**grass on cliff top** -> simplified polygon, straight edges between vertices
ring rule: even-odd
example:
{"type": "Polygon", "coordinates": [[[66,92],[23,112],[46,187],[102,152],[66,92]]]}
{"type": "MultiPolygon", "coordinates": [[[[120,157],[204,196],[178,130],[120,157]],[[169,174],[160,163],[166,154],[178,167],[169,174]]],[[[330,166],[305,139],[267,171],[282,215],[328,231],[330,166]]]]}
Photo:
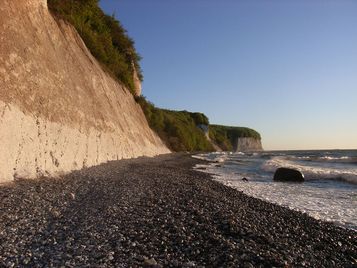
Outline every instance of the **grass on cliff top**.
{"type": "Polygon", "coordinates": [[[261,138],[260,134],[256,131],[252,129],[243,127],[237,127],[217,125],[210,125],[209,128],[209,135],[212,141],[214,141],[222,150],[227,151],[232,151],[237,142],[237,139],[241,137],[249,137],[253,138],[258,139],[260,140],[261,138]]]}
{"type": "Polygon", "coordinates": [[[133,72],[135,67],[138,73],[139,79],[143,80],[142,72],[140,68],[139,62],[141,58],[135,49],[133,40],[128,35],[126,31],[119,22],[112,16],[105,15],[98,5],[99,0],[48,0],[48,6],[53,15],[66,21],[74,26],[90,51],[97,60],[102,64],[121,82],[133,92],[134,88],[133,72]]]}
{"type": "Polygon", "coordinates": [[[203,113],[193,113],[186,111],[174,111],[157,108],[143,97],[137,97],[136,100],[141,106],[144,112],[150,126],[160,137],[172,151],[213,151],[214,149],[202,130],[197,127],[200,125],[208,125],[209,123],[208,119],[203,113]]]}

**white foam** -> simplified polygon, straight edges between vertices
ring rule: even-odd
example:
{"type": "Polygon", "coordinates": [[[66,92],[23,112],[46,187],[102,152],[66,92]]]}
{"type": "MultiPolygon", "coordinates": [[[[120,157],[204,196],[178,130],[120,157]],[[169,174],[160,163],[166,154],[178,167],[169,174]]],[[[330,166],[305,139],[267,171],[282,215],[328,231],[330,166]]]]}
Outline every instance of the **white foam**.
{"type": "Polygon", "coordinates": [[[331,160],[340,160],[351,159],[351,157],[346,156],[338,157],[324,156],[322,157],[320,157],[320,159],[331,160]]]}
{"type": "Polygon", "coordinates": [[[195,158],[208,161],[211,162],[221,163],[227,160],[229,153],[225,152],[212,152],[214,153],[204,154],[200,154],[194,155],[191,157],[195,158]]]}
{"type": "Polygon", "coordinates": [[[262,170],[274,172],[277,168],[282,167],[296,169],[304,173],[306,179],[331,179],[342,180],[350,183],[357,184],[357,168],[342,169],[326,167],[321,167],[323,166],[316,167],[300,164],[286,159],[282,157],[274,157],[273,159],[267,160],[262,166],[262,170]]]}
{"type": "MultiPolygon", "coordinates": [[[[249,171],[243,171],[240,167],[230,166],[230,161],[219,165],[213,163],[201,164],[197,166],[198,170],[206,173],[212,174],[216,180],[226,185],[234,188],[250,196],[306,213],[317,219],[332,222],[338,225],[352,229],[357,231],[357,193],[355,186],[335,187],[324,186],[324,180],[313,181],[302,184],[272,182],[272,178],[257,180],[256,174],[254,174],[249,171]],[[242,182],[241,177],[246,177],[250,182],[242,182]]],[[[322,179],[328,176],[332,178],[337,175],[348,177],[350,174],[352,181],[357,177],[353,170],[343,171],[331,168],[316,168],[303,166],[287,160],[281,157],[276,157],[265,162],[264,167],[265,170],[274,172],[277,167],[284,166],[299,169],[309,176],[313,174],[315,177],[320,174],[322,179]]],[[[201,159],[214,158],[207,155],[200,155],[201,159]]],[[[242,157],[242,160],[250,161],[249,157],[242,157]]],[[[330,179],[326,183],[335,184],[330,179]]]]}
{"type": "MultiPolygon", "coordinates": [[[[357,197],[355,193],[341,189],[328,190],[315,188],[305,184],[291,184],[270,182],[264,183],[260,182],[256,182],[252,178],[248,177],[249,182],[245,182],[241,181],[241,175],[231,174],[224,174],[220,173],[219,175],[213,175],[217,181],[241,191],[247,195],[296,210],[306,213],[315,218],[335,223],[352,229],[357,230],[357,197]]],[[[203,172],[213,173],[217,174],[217,169],[210,167],[203,172]]]]}

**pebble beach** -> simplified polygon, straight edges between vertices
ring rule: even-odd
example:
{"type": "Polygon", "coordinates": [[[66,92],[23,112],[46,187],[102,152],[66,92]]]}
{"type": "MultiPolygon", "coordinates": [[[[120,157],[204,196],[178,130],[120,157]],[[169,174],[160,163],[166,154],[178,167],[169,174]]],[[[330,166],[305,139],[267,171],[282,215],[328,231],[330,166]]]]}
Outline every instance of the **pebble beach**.
{"type": "Polygon", "coordinates": [[[0,186],[0,267],[7,267],[357,267],[357,234],[354,230],[345,229],[323,221],[316,220],[303,213],[295,211],[251,197],[213,180],[211,176],[192,169],[197,164],[202,163],[202,160],[192,158],[190,154],[172,154],[149,158],[143,158],[115,161],[85,169],[57,178],[44,178],[36,180],[17,180],[13,183],[0,186]]]}

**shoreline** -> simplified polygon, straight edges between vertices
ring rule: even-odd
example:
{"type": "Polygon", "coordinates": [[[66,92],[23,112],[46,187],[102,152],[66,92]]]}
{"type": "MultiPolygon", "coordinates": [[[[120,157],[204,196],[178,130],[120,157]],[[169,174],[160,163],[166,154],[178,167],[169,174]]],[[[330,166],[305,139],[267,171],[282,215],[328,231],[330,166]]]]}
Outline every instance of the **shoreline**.
{"type": "Polygon", "coordinates": [[[192,169],[196,164],[206,162],[193,158],[188,154],[172,154],[154,157],[115,161],[71,173],[60,178],[47,178],[36,180],[19,180],[9,185],[0,185],[0,266],[10,267],[25,266],[78,266],[85,265],[111,267],[141,266],[156,267],[212,267],[225,266],[242,267],[297,266],[320,267],[352,267],[357,262],[357,233],[310,217],[303,213],[248,196],[216,181],[208,174],[192,169]]]}

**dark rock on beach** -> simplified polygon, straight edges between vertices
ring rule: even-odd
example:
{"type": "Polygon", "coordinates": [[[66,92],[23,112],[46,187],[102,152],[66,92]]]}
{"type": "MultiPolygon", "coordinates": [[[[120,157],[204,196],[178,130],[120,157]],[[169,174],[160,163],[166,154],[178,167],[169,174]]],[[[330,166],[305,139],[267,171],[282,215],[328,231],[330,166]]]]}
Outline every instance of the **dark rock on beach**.
{"type": "Polygon", "coordinates": [[[247,196],[238,191],[216,182],[207,174],[192,170],[192,166],[202,162],[185,154],[173,154],[159,157],[117,161],[86,169],[58,178],[45,178],[38,180],[19,180],[14,183],[0,187],[0,267],[355,267],[357,258],[357,237],[354,231],[340,228],[330,223],[322,222],[301,213],[247,196]]]}
{"type": "Polygon", "coordinates": [[[274,177],[274,181],[291,182],[304,182],[304,175],[299,171],[294,169],[286,168],[278,168],[275,172],[274,177]]]}

